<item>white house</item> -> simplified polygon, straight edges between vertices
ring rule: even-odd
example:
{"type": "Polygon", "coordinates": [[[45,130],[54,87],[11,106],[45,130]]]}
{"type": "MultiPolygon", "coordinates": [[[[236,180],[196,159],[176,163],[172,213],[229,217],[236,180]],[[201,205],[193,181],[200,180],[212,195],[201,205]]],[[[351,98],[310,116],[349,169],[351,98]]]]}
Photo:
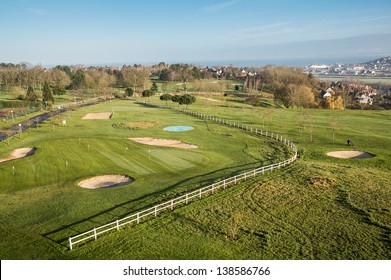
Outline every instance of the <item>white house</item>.
{"type": "Polygon", "coordinates": [[[365,104],[372,105],[373,103],[373,98],[370,97],[364,94],[362,95],[357,98],[359,103],[361,104],[365,104]]]}

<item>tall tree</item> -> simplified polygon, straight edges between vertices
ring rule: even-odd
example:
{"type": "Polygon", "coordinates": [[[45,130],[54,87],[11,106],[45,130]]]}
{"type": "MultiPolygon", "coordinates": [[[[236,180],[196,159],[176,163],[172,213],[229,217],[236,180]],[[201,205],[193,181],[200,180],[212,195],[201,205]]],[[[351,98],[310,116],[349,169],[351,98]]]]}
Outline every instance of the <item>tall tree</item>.
{"type": "Polygon", "coordinates": [[[158,91],[158,87],[156,83],[157,82],[153,82],[151,87],[151,91],[155,93],[159,92],[158,91]]]}
{"type": "Polygon", "coordinates": [[[28,86],[28,87],[25,99],[31,101],[38,101],[38,96],[35,92],[33,87],[32,86],[28,86]]]}
{"type": "Polygon", "coordinates": [[[55,100],[53,95],[52,90],[49,85],[48,83],[45,83],[42,90],[42,97],[44,102],[48,102],[46,103],[50,106],[55,103],[54,102],[55,100]]]}
{"type": "Polygon", "coordinates": [[[76,89],[81,89],[86,87],[86,80],[85,73],[82,69],[78,69],[74,75],[72,77],[72,81],[71,88],[76,89]]]}
{"type": "Polygon", "coordinates": [[[166,68],[164,69],[162,69],[159,74],[159,79],[163,81],[164,82],[166,82],[170,80],[169,76],[170,70],[166,68]]]}
{"type": "Polygon", "coordinates": [[[134,91],[134,93],[138,92],[142,92],[142,91],[151,87],[151,82],[149,77],[149,73],[146,69],[133,67],[131,68],[126,67],[121,70],[123,79],[122,86],[127,87],[132,87],[134,91]]]}
{"type": "Polygon", "coordinates": [[[66,93],[65,86],[69,85],[71,82],[71,80],[66,72],[57,68],[55,68],[51,70],[50,75],[50,80],[53,85],[53,94],[56,95],[62,95],[66,93]]]}

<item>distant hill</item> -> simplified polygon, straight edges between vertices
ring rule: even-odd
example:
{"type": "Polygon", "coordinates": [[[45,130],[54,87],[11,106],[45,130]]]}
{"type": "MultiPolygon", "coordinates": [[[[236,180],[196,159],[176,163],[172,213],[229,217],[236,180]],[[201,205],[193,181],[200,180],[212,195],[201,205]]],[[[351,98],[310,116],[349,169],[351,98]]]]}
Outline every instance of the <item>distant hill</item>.
{"type": "Polygon", "coordinates": [[[388,68],[391,67],[391,57],[382,57],[384,58],[375,59],[371,61],[363,63],[361,64],[368,66],[377,66],[377,68],[386,67],[388,68]]]}

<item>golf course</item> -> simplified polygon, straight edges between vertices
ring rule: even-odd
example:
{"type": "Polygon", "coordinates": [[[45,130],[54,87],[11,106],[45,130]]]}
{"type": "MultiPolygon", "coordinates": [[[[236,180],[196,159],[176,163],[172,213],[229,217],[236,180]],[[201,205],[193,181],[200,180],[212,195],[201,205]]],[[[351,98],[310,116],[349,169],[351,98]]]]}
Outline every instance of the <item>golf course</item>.
{"type": "MultiPolygon", "coordinates": [[[[285,168],[252,178],[206,198],[161,214],[156,218],[125,227],[69,249],[68,238],[82,233],[229,177],[290,158],[293,152],[276,140],[248,133],[243,130],[189,115],[173,109],[186,107],[171,103],[172,108],[159,108],[145,105],[132,99],[114,100],[66,111],[57,116],[55,121],[51,118],[0,143],[0,259],[306,259],[391,259],[391,111],[299,109],[274,108],[270,100],[264,100],[258,108],[247,104],[239,97],[208,96],[202,98],[197,96],[197,101],[189,106],[189,110],[278,134],[294,142],[298,148],[298,160],[285,168]],[[328,152],[347,152],[355,156],[342,158],[327,156],[328,152]],[[25,156],[12,158],[14,151],[25,151],[25,156]],[[347,140],[355,145],[347,145],[347,140]]],[[[148,103],[165,106],[158,96],[148,97],[148,103]]]]}

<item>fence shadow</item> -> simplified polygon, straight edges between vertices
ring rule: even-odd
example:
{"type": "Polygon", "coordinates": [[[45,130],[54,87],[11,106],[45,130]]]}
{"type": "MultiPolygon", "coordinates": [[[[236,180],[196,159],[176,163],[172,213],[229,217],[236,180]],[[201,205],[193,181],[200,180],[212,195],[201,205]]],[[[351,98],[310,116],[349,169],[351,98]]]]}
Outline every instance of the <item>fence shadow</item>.
{"type": "Polygon", "coordinates": [[[54,230],[42,234],[42,236],[58,244],[67,248],[68,237],[70,236],[70,231],[74,236],[88,230],[91,226],[91,224],[95,224],[98,226],[102,225],[102,222],[94,222],[93,220],[104,215],[110,215],[111,218],[109,222],[126,217],[138,211],[151,207],[156,204],[175,198],[195,189],[212,184],[219,180],[223,176],[219,174],[224,172],[224,178],[228,173],[228,177],[235,176],[252,169],[255,167],[265,163],[261,161],[250,163],[232,167],[217,170],[204,174],[185,179],[157,192],[149,194],[121,203],[92,215],[85,218],[63,226],[54,230]],[[127,211],[120,215],[114,214],[115,210],[132,205],[127,211]],[[185,184],[196,180],[199,183],[189,190],[189,185],[185,184]],[[164,199],[152,199],[163,194],[165,194],[164,199]],[[171,192],[176,189],[177,191],[178,187],[182,187],[179,192],[171,192]],[[146,204],[142,204],[139,202],[144,202],[150,200],[152,202],[146,204]],[[83,226],[84,223],[88,223],[89,227],[83,226]],[[139,207],[134,207],[134,204],[139,204],[139,207]],[[230,172],[228,171],[233,169],[236,169],[230,172]]]}
{"type": "MultiPolygon", "coordinates": [[[[216,180],[220,186],[226,187],[226,180],[234,180],[235,185],[238,177],[239,181],[246,180],[253,175],[254,177],[261,172],[270,171],[286,166],[296,160],[297,156],[297,149],[294,144],[280,135],[280,140],[278,134],[268,134],[266,131],[265,136],[291,147],[294,152],[294,156],[284,161],[265,166],[263,161],[259,161],[213,171],[209,173],[196,176],[181,181],[155,193],[142,196],[117,205],[73,223],[65,225],[55,230],[43,234],[42,236],[65,247],[67,246],[63,243],[69,239],[63,236],[70,236],[70,232],[73,231],[73,237],[69,237],[70,249],[72,249],[72,244],[76,244],[85,240],[91,238],[90,232],[94,233],[92,237],[97,238],[97,229],[106,227],[116,223],[116,227],[112,227],[101,232],[106,232],[115,228],[119,229],[118,219],[134,217],[137,210],[141,210],[152,206],[154,209],[154,216],[156,217],[158,207],[167,204],[168,199],[167,193],[182,186],[181,191],[172,192],[168,194],[171,196],[171,204],[175,198],[181,199],[180,203],[184,201],[188,202],[189,191],[193,191],[191,195],[194,197],[194,191],[198,191],[201,199],[202,189],[207,188],[213,195],[214,184],[216,180]],[[111,220],[108,224],[95,228],[86,232],[85,229],[87,223],[93,223],[93,219],[101,216],[109,213],[113,217],[117,217],[116,221],[111,220]],[[119,208],[131,204],[150,200],[153,198],[151,202],[144,204],[140,204],[140,206],[129,209],[124,213],[120,215],[115,215],[110,213],[119,208]],[[183,184],[196,180],[197,184],[190,187],[183,184]],[[78,241],[72,242],[72,239],[78,238],[87,234],[90,235],[78,241]],[[164,193],[160,200],[156,197],[164,193]],[[186,196],[186,200],[183,199],[183,192],[186,196]]],[[[232,126],[231,122],[225,122],[220,119],[185,110],[177,110],[183,113],[215,122],[223,125],[232,126]]],[[[263,136],[262,130],[260,134],[256,129],[254,132],[252,127],[242,126],[237,125],[237,128],[263,136]]],[[[139,222],[139,214],[150,211],[143,216],[151,216],[151,208],[137,213],[137,222],[139,222]]],[[[141,105],[151,107],[163,107],[145,103],[141,105]]],[[[159,210],[167,208],[166,206],[159,210]]],[[[133,221],[125,223],[127,224],[133,221]]]]}

